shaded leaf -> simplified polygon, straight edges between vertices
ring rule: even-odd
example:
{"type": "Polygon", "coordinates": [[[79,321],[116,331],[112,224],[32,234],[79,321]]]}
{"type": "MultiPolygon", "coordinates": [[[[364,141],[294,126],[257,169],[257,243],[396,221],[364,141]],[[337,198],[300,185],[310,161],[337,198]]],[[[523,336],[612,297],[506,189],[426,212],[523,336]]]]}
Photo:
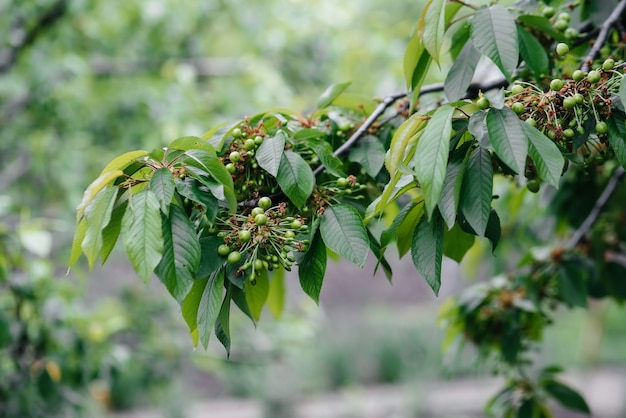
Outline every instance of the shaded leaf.
{"type": "Polygon", "coordinates": [[[154,193],[160,204],[161,211],[167,216],[169,212],[169,206],[173,198],[175,190],[174,180],[171,171],[167,168],[160,168],[155,171],[150,181],[150,190],[154,193]]]}
{"type": "Polygon", "coordinates": [[[244,286],[245,299],[251,315],[254,320],[259,321],[263,307],[268,297],[269,291],[269,282],[267,270],[264,269],[260,271],[256,271],[256,280],[254,281],[246,280],[244,286]]]}
{"type": "Polygon", "coordinates": [[[463,231],[459,224],[455,224],[452,230],[444,231],[443,244],[442,250],[444,255],[459,263],[460,263],[467,252],[473,245],[475,241],[475,236],[467,233],[463,231]]]}
{"type": "Polygon", "coordinates": [[[258,148],[256,155],[256,160],[259,166],[275,177],[277,176],[286,141],[286,135],[280,130],[274,137],[266,138],[264,140],[258,148]]]}
{"type": "Polygon", "coordinates": [[[568,386],[561,383],[555,380],[548,380],[541,383],[543,388],[556,400],[563,406],[569,409],[587,414],[591,414],[590,409],[583,397],[579,393],[568,386]]]}
{"type": "Polygon", "coordinates": [[[363,268],[369,249],[369,245],[367,233],[362,220],[358,212],[351,206],[344,204],[338,204],[326,208],[321,219],[320,230],[322,238],[327,247],[339,255],[363,268]]]}
{"type": "Polygon", "coordinates": [[[313,190],[315,183],[315,178],[309,166],[299,154],[291,151],[285,151],[282,157],[276,179],[283,192],[293,202],[295,206],[299,208],[303,207],[313,190]]]}
{"type": "Polygon", "coordinates": [[[626,125],[625,121],[626,117],[623,112],[614,111],[611,117],[607,119],[608,131],[608,140],[621,166],[626,168],[626,125]]]}
{"type": "Polygon", "coordinates": [[[220,270],[212,275],[209,279],[205,287],[198,307],[197,320],[199,339],[205,349],[208,347],[209,340],[221,308],[222,296],[224,288],[224,271],[220,270]]]}
{"type": "Polygon", "coordinates": [[[203,295],[205,289],[209,280],[209,276],[194,281],[191,288],[181,303],[181,311],[183,318],[188,326],[190,334],[192,335],[194,347],[198,346],[199,335],[197,323],[198,315],[198,311],[203,295]]]}
{"type": "Polygon", "coordinates": [[[487,114],[486,120],[489,135],[489,139],[498,157],[512,170],[516,173],[521,174],[525,173],[526,160],[528,152],[528,141],[517,116],[511,109],[506,107],[502,109],[497,109],[491,108],[487,114]]]}
{"type": "Polygon", "coordinates": [[[477,148],[470,156],[466,169],[461,190],[459,206],[467,221],[478,236],[483,237],[489,221],[493,186],[493,168],[489,151],[483,148],[477,148]]]}
{"type": "Polygon", "coordinates": [[[70,270],[78,260],[82,252],[82,243],[84,239],[86,233],[87,227],[87,222],[85,218],[82,218],[77,224],[72,243],[69,265],[70,270]]]}
{"type": "Polygon", "coordinates": [[[561,297],[566,304],[570,306],[587,307],[587,295],[588,297],[587,283],[588,275],[586,269],[581,267],[577,262],[569,262],[562,265],[558,271],[558,278],[559,292],[561,297]]]}
{"type": "Polygon", "coordinates": [[[555,144],[541,132],[532,126],[524,122],[520,121],[519,123],[527,137],[528,141],[528,153],[535,164],[539,177],[556,188],[559,187],[560,180],[565,162],[563,155],[555,144]]]}
{"type": "Polygon", "coordinates": [[[438,206],[440,212],[449,229],[451,229],[455,223],[460,199],[461,188],[467,163],[467,152],[470,146],[464,146],[453,152],[446,169],[446,173],[438,206]]]}
{"type": "Polygon", "coordinates": [[[304,253],[299,253],[296,255],[298,263],[298,273],[300,284],[304,292],[314,300],[319,305],[319,298],[325,274],[327,262],[327,256],[326,247],[319,234],[316,234],[312,240],[308,250],[304,253]]]}
{"type": "Polygon", "coordinates": [[[88,205],[92,200],[102,189],[108,185],[112,184],[115,180],[124,174],[122,170],[112,170],[114,171],[109,171],[102,174],[88,186],[88,188],[84,191],[82,201],[78,206],[76,210],[77,211],[76,218],[77,223],[81,219],[88,205]]]}
{"type": "Polygon", "coordinates": [[[215,179],[216,181],[224,186],[224,193],[231,212],[236,210],[237,201],[234,191],[234,187],[232,178],[230,174],[214,152],[197,149],[191,149],[185,152],[185,163],[190,166],[199,168],[215,179]]]}
{"type": "Polygon", "coordinates": [[[230,329],[229,318],[230,320],[231,290],[230,284],[227,289],[227,292],[222,303],[218,317],[215,324],[215,334],[218,339],[222,344],[226,350],[229,358],[230,354],[230,348],[231,344],[230,329]]]}
{"type": "Polygon", "coordinates": [[[443,223],[437,211],[432,218],[431,223],[423,217],[414,231],[411,252],[412,260],[415,266],[418,271],[434,291],[435,295],[438,295],[441,282],[441,268],[443,252],[443,223]]]}
{"type": "Polygon", "coordinates": [[[126,201],[114,207],[109,224],[103,229],[102,233],[103,243],[101,251],[101,259],[103,265],[105,263],[114,247],[120,235],[123,217],[127,208],[128,201],[126,201]]]}
{"type": "Polygon", "coordinates": [[[284,310],[286,289],[285,286],[285,270],[281,268],[273,272],[269,285],[269,292],[267,300],[267,306],[275,319],[280,319],[284,310]]]}
{"type": "Polygon", "coordinates": [[[349,160],[357,163],[361,165],[371,177],[376,177],[384,164],[386,151],[383,145],[377,137],[369,135],[360,139],[356,146],[350,149],[349,160]]]}
{"type": "Polygon", "coordinates": [[[444,84],[444,91],[448,101],[453,102],[462,99],[465,95],[471,83],[479,60],[481,56],[480,52],[476,49],[469,40],[463,47],[457,58],[454,62],[447,75],[444,84]]]}
{"type": "Polygon", "coordinates": [[[418,142],[413,160],[416,176],[421,186],[427,215],[430,219],[440,197],[446,172],[450,142],[450,137],[452,128],[451,121],[455,108],[449,105],[445,105],[438,108],[432,116],[418,142]]]}
{"type": "Polygon", "coordinates": [[[544,47],[534,36],[524,29],[521,25],[517,25],[518,38],[520,42],[520,54],[537,79],[549,72],[549,57],[544,47]]]}
{"type": "Polygon", "coordinates": [[[413,243],[414,232],[418,224],[422,219],[425,212],[425,209],[423,200],[419,200],[418,204],[414,207],[411,210],[402,221],[398,227],[396,239],[399,256],[402,257],[409,251],[413,243]]]}
{"type": "Polygon", "coordinates": [[[218,256],[217,248],[224,243],[223,239],[216,236],[207,236],[199,239],[201,253],[198,268],[195,277],[199,279],[207,277],[216,271],[222,266],[224,265],[224,258],[218,256]]]}
{"type": "Polygon", "coordinates": [[[567,37],[561,32],[555,30],[552,24],[549,19],[542,16],[527,14],[522,14],[516,18],[521,22],[530,27],[536,29],[545,34],[558,41],[567,42],[569,41],[567,37]]]}

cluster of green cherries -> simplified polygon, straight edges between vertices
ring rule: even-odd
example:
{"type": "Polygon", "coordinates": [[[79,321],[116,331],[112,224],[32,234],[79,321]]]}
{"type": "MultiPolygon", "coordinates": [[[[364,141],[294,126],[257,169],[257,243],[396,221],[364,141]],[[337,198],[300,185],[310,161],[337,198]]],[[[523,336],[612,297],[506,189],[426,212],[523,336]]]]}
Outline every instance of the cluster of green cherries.
{"type": "Polygon", "coordinates": [[[305,251],[309,243],[308,239],[299,239],[309,231],[304,218],[297,216],[285,216],[286,204],[281,203],[274,207],[269,197],[265,196],[258,199],[258,206],[253,208],[248,214],[235,214],[219,222],[217,235],[225,241],[217,249],[218,254],[223,257],[232,265],[238,265],[237,274],[245,274],[253,284],[257,277],[265,271],[272,271],[282,267],[289,271],[295,261],[294,253],[305,251]]]}

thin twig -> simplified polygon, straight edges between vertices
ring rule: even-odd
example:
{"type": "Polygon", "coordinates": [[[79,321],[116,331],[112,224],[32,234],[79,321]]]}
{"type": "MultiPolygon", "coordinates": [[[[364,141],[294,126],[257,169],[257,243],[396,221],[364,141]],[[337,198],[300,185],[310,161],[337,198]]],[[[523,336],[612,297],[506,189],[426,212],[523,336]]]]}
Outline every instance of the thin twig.
{"type": "Polygon", "coordinates": [[[600,196],[595,203],[591,211],[583,222],[570,238],[566,244],[565,249],[570,250],[577,246],[593,226],[601,213],[607,205],[609,200],[615,191],[620,182],[626,173],[623,167],[619,167],[614,173],[600,196]]]}
{"type": "Polygon", "coordinates": [[[582,62],[581,71],[589,71],[593,61],[599,54],[602,47],[608,38],[610,31],[620,18],[626,7],[626,0],[621,0],[619,3],[610,15],[603,23],[600,28],[598,35],[591,49],[582,62]]]}

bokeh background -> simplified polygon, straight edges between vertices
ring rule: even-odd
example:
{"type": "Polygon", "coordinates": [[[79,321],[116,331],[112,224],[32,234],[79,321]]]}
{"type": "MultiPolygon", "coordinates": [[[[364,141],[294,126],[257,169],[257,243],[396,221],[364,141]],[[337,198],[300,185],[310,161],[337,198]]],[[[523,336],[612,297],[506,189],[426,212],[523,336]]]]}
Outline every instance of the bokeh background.
{"type": "MultiPolygon", "coordinates": [[[[471,347],[442,354],[444,331],[437,323],[438,311],[445,299],[515,261],[503,257],[541,239],[541,228],[531,229],[530,221],[543,214],[540,196],[506,192],[511,185],[499,184],[501,209],[513,215],[504,230],[517,238],[492,259],[486,246],[476,245],[461,266],[445,261],[441,297],[435,298],[407,260],[396,260],[394,284],[374,272],[373,260],[362,270],[344,263],[331,264],[318,306],[305,296],[295,276],[288,280],[288,309],[279,321],[266,312],[256,329],[243,315],[233,315],[233,351],[230,360],[216,341],[206,350],[194,350],[180,313],[156,279],[147,287],[135,276],[119,248],[105,265],[89,273],[85,262],[66,273],[76,208],[84,189],[110,159],[127,150],[155,148],[183,135],[200,135],[216,124],[276,107],[312,110],[319,94],[331,83],[352,80],[351,92],[372,98],[403,90],[402,58],[407,41],[417,22],[424,1],[348,0],[269,0],[265,1],[225,0],[0,0],[0,417],[80,416],[101,417],[460,417],[482,416],[482,407],[501,382],[488,377],[489,366],[477,363],[471,347]]],[[[626,415],[624,400],[608,394],[626,393],[626,327],[623,308],[606,302],[592,304],[590,312],[563,311],[537,354],[539,365],[557,362],[575,371],[567,379],[587,396],[592,407],[606,417],[626,415]]],[[[426,82],[442,81],[436,69],[426,82]]]]}

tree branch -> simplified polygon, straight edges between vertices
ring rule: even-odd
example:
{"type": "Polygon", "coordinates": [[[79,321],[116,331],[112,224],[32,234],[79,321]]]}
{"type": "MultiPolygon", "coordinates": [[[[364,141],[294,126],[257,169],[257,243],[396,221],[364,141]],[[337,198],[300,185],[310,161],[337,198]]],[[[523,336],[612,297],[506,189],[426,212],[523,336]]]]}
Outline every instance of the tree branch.
{"type": "Polygon", "coordinates": [[[589,71],[593,61],[599,54],[602,47],[607,40],[611,29],[618,22],[626,7],[626,0],[621,0],[619,3],[607,19],[603,23],[600,28],[598,35],[591,49],[583,61],[581,68],[582,71],[589,71]]]}
{"type": "Polygon", "coordinates": [[[617,188],[620,182],[626,173],[623,167],[619,167],[614,173],[600,196],[596,201],[594,206],[586,218],[583,222],[570,238],[566,244],[565,249],[570,250],[577,246],[588,232],[591,229],[601,213],[607,205],[609,200],[617,188]]]}

